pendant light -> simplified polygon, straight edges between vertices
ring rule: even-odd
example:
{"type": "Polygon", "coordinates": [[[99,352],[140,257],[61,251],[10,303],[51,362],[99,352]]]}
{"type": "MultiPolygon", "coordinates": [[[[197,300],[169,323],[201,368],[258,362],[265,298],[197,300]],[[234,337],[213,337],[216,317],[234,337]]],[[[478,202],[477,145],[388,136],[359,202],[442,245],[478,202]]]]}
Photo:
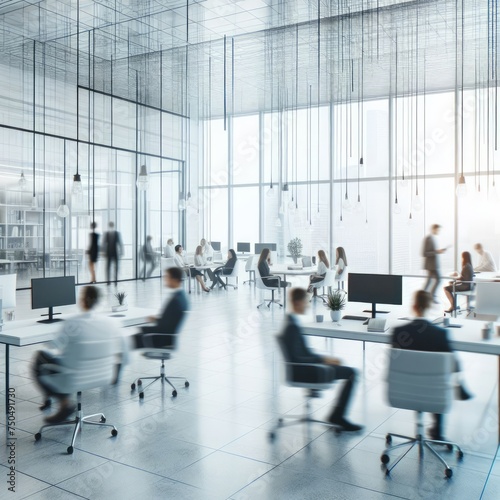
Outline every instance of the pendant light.
{"type": "Polygon", "coordinates": [[[25,190],[27,185],[27,181],[24,175],[24,172],[22,172],[19,180],[18,181],[18,185],[21,190],[25,190]]]}
{"type": "Polygon", "coordinates": [[[146,165],[142,164],[140,168],[140,172],[137,178],[136,185],[139,191],[144,191],[148,190],[149,186],[149,178],[146,165]]]}
{"type": "MultiPolygon", "coordinates": [[[[464,198],[467,194],[467,187],[465,182],[464,171],[463,151],[464,149],[464,1],[462,0],[462,20],[461,18],[462,26],[462,32],[461,47],[462,51],[461,82],[461,149],[461,172],[456,189],[456,196],[459,198],[464,198]]],[[[458,27],[457,25],[456,34],[457,52],[458,50],[458,27]]],[[[458,20],[458,1],[457,3],[456,15],[458,20]]],[[[458,56],[457,61],[458,63],[458,56]]]]}
{"type": "Polygon", "coordinates": [[[56,211],[56,213],[59,217],[64,218],[68,217],[69,213],[69,208],[66,204],[66,140],[64,140],[63,147],[63,198],[61,198],[60,203],[56,211]]]}

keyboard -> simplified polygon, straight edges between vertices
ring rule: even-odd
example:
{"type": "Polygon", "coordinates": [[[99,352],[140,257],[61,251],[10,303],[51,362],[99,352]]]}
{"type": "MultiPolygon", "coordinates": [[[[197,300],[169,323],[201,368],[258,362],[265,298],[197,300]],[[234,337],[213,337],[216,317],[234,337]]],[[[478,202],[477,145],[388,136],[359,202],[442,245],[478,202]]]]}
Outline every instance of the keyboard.
{"type": "Polygon", "coordinates": [[[368,319],[370,319],[365,316],[345,315],[342,319],[349,320],[364,321],[368,319]]]}

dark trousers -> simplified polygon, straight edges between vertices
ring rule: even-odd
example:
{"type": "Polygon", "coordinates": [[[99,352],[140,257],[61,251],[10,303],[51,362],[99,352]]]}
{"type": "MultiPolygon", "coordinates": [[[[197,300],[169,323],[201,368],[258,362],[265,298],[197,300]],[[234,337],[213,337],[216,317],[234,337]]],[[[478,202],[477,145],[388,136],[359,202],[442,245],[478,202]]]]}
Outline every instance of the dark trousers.
{"type": "Polygon", "coordinates": [[[108,256],[107,259],[106,273],[107,283],[109,284],[111,280],[111,266],[114,265],[115,271],[114,276],[115,274],[115,278],[114,281],[117,282],[118,278],[119,260],[117,256],[108,256]]]}
{"type": "Polygon", "coordinates": [[[441,278],[439,272],[439,270],[435,269],[437,270],[428,270],[428,277],[424,290],[427,291],[430,286],[432,282],[432,280],[435,280],[434,284],[430,292],[431,293],[433,297],[435,297],[437,288],[438,288],[441,278]]]}
{"type": "Polygon", "coordinates": [[[156,333],[153,335],[147,333],[149,332],[141,332],[134,335],[133,336],[135,348],[145,348],[149,347],[164,348],[168,348],[173,347],[173,334],[162,334],[156,333]],[[144,336],[149,335],[146,337],[144,336]]]}
{"type": "Polygon", "coordinates": [[[144,261],[143,270],[142,274],[143,278],[149,278],[152,274],[155,268],[156,268],[155,259],[153,258],[151,259],[145,259],[144,261]],[[146,269],[149,267],[149,270],[146,269]]]}
{"type": "Polygon", "coordinates": [[[47,366],[51,364],[59,365],[59,359],[50,352],[46,351],[38,351],[35,356],[32,366],[32,373],[35,381],[47,398],[48,397],[53,397],[63,398],[69,396],[66,394],[59,394],[54,392],[52,388],[44,383],[40,378],[41,375],[48,375],[57,373],[57,370],[52,370],[47,366]]]}
{"type": "Polygon", "coordinates": [[[333,380],[345,380],[333,409],[330,419],[334,419],[343,418],[349,403],[356,379],[356,372],[353,368],[345,366],[334,366],[334,376],[333,380]]]}
{"type": "Polygon", "coordinates": [[[213,273],[214,278],[212,287],[216,285],[215,284],[219,283],[221,286],[225,286],[225,284],[223,280],[221,279],[220,275],[223,274],[224,269],[223,265],[222,267],[219,267],[214,270],[213,273]]]}

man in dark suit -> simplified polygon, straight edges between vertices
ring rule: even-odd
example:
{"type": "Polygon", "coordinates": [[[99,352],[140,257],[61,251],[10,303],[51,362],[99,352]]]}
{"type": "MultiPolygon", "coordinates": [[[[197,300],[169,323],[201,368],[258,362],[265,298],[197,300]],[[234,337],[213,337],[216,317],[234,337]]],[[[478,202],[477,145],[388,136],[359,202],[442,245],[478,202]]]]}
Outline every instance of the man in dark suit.
{"type": "Polygon", "coordinates": [[[440,269],[438,256],[446,251],[446,249],[438,249],[435,237],[439,234],[440,226],[439,224],[433,224],[431,227],[431,234],[425,238],[423,247],[424,267],[428,274],[428,278],[424,290],[427,291],[434,279],[434,284],[431,291],[434,303],[437,303],[436,292],[441,278],[440,275],[440,269]]]}
{"type": "Polygon", "coordinates": [[[340,359],[319,355],[310,350],[306,343],[302,333],[298,316],[304,314],[309,304],[307,292],[301,288],[295,288],[290,291],[290,301],[293,312],[286,317],[284,329],[281,336],[287,355],[287,362],[299,364],[292,367],[293,379],[298,382],[330,382],[336,380],[345,380],[345,381],[328,421],[346,431],[360,431],[363,427],[350,422],[344,417],[352,392],[356,377],[355,369],[341,365],[340,359]],[[319,366],[310,366],[312,363],[319,366]]]}
{"type": "Polygon", "coordinates": [[[115,285],[118,279],[118,275],[119,259],[123,253],[123,246],[120,233],[114,229],[114,223],[110,221],[108,224],[109,230],[104,234],[103,243],[103,250],[107,260],[106,274],[108,286],[110,283],[110,270],[112,264],[114,264],[115,270],[115,285]]]}
{"type": "MultiPolygon", "coordinates": [[[[431,323],[424,318],[426,312],[430,307],[432,298],[428,292],[421,290],[415,293],[413,306],[413,310],[417,318],[411,322],[403,326],[395,328],[392,335],[392,347],[400,349],[407,349],[420,351],[441,352],[452,352],[446,330],[431,323]]],[[[430,438],[436,440],[444,440],[442,433],[442,414],[434,414],[434,423],[429,432],[430,438]]],[[[460,384],[459,389],[460,395],[459,399],[465,400],[471,397],[465,389],[460,384]]],[[[455,371],[459,371],[459,366],[457,361],[455,364],[455,371]]]]}
{"type": "Polygon", "coordinates": [[[174,347],[178,333],[188,307],[188,300],[182,286],[183,271],[179,267],[168,268],[165,273],[164,278],[166,287],[172,290],[172,294],[169,301],[165,305],[161,315],[162,316],[149,318],[155,326],[146,326],[141,328],[141,332],[134,336],[135,348],[150,347],[174,347]],[[157,334],[151,337],[146,334],[157,334]]]}

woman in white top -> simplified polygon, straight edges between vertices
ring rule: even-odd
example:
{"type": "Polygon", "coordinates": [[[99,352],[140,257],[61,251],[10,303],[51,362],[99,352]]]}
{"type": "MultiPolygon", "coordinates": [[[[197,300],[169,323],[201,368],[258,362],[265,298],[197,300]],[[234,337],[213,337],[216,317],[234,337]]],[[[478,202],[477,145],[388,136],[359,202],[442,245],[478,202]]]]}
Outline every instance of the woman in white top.
{"type": "Polygon", "coordinates": [[[310,276],[310,284],[308,290],[309,294],[311,291],[316,297],[317,293],[317,288],[313,287],[313,283],[318,283],[323,281],[330,266],[328,259],[324,250],[318,250],[318,264],[316,273],[310,276]]]}
{"type": "MultiPolygon", "coordinates": [[[[205,259],[203,248],[201,245],[197,245],[195,253],[194,260],[195,267],[199,267],[206,266],[207,264],[206,257],[205,259]]],[[[214,283],[215,283],[216,279],[217,279],[214,274],[212,270],[213,269],[207,268],[203,270],[208,274],[210,280],[214,283]]]]}
{"type": "Polygon", "coordinates": [[[206,285],[203,279],[202,274],[200,271],[194,268],[190,268],[188,264],[185,260],[182,254],[183,249],[181,245],[175,245],[175,251],[174,260],[177,267],[184,269],[191,277],[195,277],[200,284],[202,288],[205,292],[209,292],[210,290],[206,285]]]}
{"type": "Polygon", "coordinates": [[[164,249],[165,257],[170,258],[174,258],[175,256],[174,243],[173,239],[169,238],[167,241],[167,244],[164,249]]]}
{"type": "Polygon", "coordinates": [[[337,247],[336,252],[336,273],[335,278],[336,280],[340,280],[345,277],[344,271],[348,264],[347,265],[347,260],[345,251],[343,247],[337,247]]]}

